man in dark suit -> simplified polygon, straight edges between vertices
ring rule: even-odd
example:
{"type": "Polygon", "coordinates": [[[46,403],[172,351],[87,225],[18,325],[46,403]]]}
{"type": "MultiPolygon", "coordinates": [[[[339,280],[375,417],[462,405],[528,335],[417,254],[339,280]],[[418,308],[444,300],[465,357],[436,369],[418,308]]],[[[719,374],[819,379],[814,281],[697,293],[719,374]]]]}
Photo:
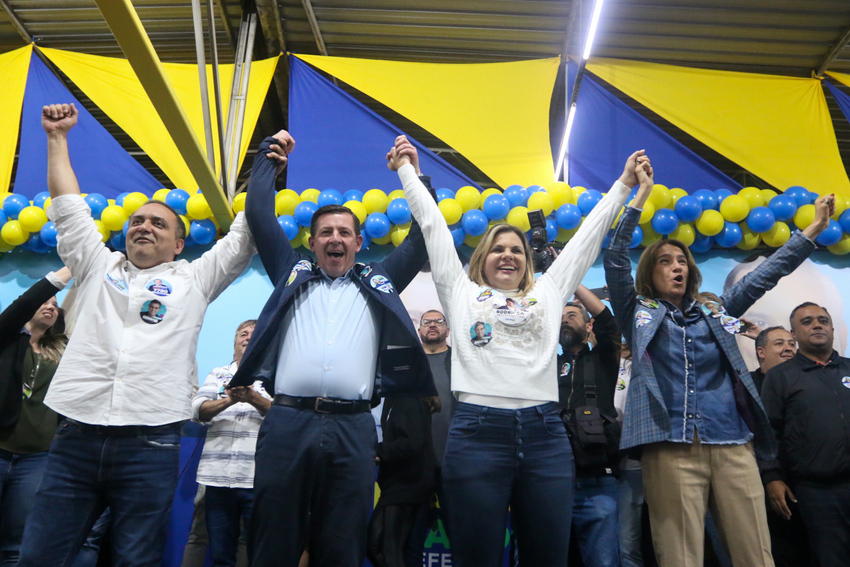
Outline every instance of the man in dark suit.
{"type": "Polygon", "coordinates": [[[387,395],[430,396],[437,395],[427,360],[399,295],[428,259],[419,227],[414,222],[407,239],[382,261],[367,265],[354,263],[363,241],[358,219],[349,209],[336,205],[323,206],[313,215],[308,244],[317,261],[295,252],[274,215],[274,176],[285,164],[295,142],[285,130],[263,141],[253,166],[246,204],[247,221],[259,245],[261,260],[275,288],[264,309],[232,386],[247,385],[263,379],[267,391],[275,393],[274,403],[259,432],[256,455],[255,502],[249,535],[249,553],[255,566],[297,565],[304,549],[309,551],[311,565],[361,567],[365,557],[366,529],[373,496],[376,431],[370,411],[372,400],[387,395]]]}

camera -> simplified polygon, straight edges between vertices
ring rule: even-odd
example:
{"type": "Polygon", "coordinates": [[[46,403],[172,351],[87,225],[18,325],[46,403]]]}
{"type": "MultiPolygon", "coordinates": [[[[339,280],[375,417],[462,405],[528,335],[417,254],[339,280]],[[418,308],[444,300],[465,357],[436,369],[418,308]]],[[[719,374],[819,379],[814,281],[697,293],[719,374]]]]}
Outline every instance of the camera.
{"type": "Polygon", "coordinates": [[[541,209],[532,210],[527,213],[532,235],[530,243],[533,251],[534,272],[545,273],[554,261],[555,257],[549,248],[554,244],[548,241],[545,217],[541,209]]]}

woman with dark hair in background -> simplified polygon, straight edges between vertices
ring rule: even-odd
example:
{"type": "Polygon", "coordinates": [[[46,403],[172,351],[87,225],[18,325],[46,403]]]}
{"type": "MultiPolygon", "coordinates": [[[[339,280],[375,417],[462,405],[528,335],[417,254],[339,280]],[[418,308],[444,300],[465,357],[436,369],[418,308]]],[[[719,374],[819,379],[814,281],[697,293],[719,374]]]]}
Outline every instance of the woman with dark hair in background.
{"type": "Polygon", "coordinates": [[[58,415],[42,402],[68,340],[65,335],[64,312],[58,305],[55,294],[63,289],[72,276],[68,268],[64,267],[56,272],[52,272],[29,289],[0,314],[0,565],[5,567],[17,565],[25,522],[46,463],[48,451],[58,422],[58,415]]]}

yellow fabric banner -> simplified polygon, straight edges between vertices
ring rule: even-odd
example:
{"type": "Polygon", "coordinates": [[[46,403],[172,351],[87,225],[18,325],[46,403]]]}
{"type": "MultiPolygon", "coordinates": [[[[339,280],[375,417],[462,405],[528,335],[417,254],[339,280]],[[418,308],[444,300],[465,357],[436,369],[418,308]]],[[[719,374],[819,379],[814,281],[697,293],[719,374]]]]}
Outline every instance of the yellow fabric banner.
{"type": "MultiPolygon", "coordinates": [[[[182,158],[128,61],[124,59],[104,57],[45,48],[38,48],[64,73],[103,111],[137,143],[163,171],[176,187],[191,191],[197,189],[198,185],[182,158]]],[[[206,150],[203,118],[197,65],[164,63],[163,66],[202,147],[206,150]]],[[[240,168],[243,161],[278,60],[274,58],[252,62],[243,130],[239,150],[240,168]]],[[[222,93],[223,117],[227,115],[234,65],[219,65],[222,93]]],[[[216,172],[220,173],[221,163],[219,152],[217,124],[213,113],[213,140],[216,158],[216,172]]],[[[211,64],[206,66],[210,108],[215,109],[211,64]]]]}
{"type": "Polygon", "coordinates": [[[850,74],[841,73],[835,72],[831,72],[827,71],[826,74],[831,77],[849,87],[850,87],[850,74]]]}
{"type": "Polygon", "coordinates": [[[32,44],[0,55],[0,105],[0,122],[3,126],[0,130],[0,193],[9,189],[18,140],[24,94],[32,51],[32,44]]]}
{"type": "Polygon", "coordinates": [[[461,154],[502,187],[514,184],[550,184],[555,176],[549,136],[549,107],[560,58],[501,63],[477,64],[442,64],[387,61],[305,55],[297,55],[300,59],[340,79],[406,117],[442,140],[461,154]]]}
{"type": "Polygon", "coordinates": [[[850,197],[850,182],[839,154],[836,138],[820,81],[813,79],[708,70],[614,59],[592,59],[587,69],[718,152],[781,190],[798,184],[820,194],[837,193],[850,197]]]}

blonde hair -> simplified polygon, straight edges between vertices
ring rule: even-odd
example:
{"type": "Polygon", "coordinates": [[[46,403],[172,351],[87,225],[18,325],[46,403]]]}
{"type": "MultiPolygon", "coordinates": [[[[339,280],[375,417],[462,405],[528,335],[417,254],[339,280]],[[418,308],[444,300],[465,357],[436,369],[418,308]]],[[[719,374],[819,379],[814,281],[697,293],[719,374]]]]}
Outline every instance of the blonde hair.
{"type": "Polygon", "coordinates": [[[65,330],[65,312],[62,308],[58,308],[58,312],[56,320],[44,333],[38,340],[38,347],[44,357],[50,360],[58,363],[64,353],[65,348],[68,342],[68,337],[64,334],[65,330]]]}
{"type": "Polygon", "coordinates": [[[522,243],[525,259],[525,271],[518,287],[522,295],[526,294],[534,284],[534,278],[533,257],[530,245],[525,235],[520,229],[505,223],[500,223],[489,228],[485,233],[474,251],[469,264],[469,278],[474,282],[483,286],[491,286],[484,276],[484,267],[485,259],[492,248],[497,237],[502,233],[511,232],[518,236],[522,243]]]}

